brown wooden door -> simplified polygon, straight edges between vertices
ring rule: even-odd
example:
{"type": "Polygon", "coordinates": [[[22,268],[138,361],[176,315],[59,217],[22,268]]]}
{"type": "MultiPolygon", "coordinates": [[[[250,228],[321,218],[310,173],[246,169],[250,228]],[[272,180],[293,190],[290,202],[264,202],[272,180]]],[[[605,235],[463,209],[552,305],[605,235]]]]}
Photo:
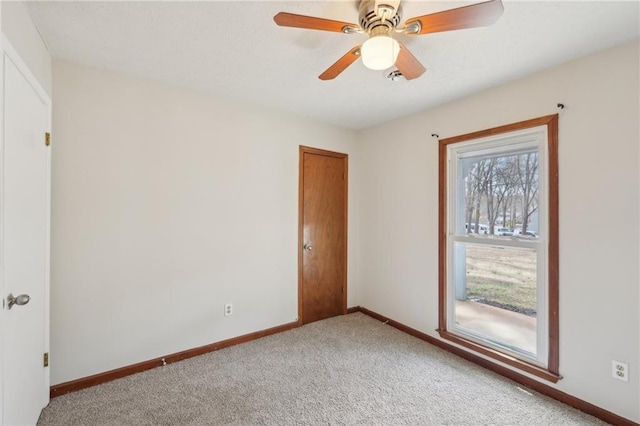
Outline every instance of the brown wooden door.
{"type": "Polygon", "coordinates": [[[299,258],[299,317],[302,324],[319,320],[346,313],[347,232],[347,173],[348,155],[304,147],[300,147],[300,203],[299,258]]]}

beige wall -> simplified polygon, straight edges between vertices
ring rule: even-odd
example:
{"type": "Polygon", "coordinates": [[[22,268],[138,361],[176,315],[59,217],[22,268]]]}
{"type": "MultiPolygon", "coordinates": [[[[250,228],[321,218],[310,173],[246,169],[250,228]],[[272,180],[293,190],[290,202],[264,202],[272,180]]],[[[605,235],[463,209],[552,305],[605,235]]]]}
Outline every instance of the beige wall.
{"type": "Polygon", "coordinates": [[[50,98],[52,94],[52,81],[51,56],[48,51],[29,15],[25,4],[21,1],[0,1],[0,8],[2,12],[0,15],[0,23],[2,31],[34,75],[50,98]]]}
{"type": "MultiPolygon", "coordinates": [[[[52,188],[51,383],[56,384],[297,320],[298,148],[303,145],[350,153],[350,223],[357,217],[358,171],[354,132],[286,114],[215,99],[120,74],[57,61],[53,64],[55,99],[53,121],[54,146],[52,188]],[[223,317],[223,304],[233,303],[234,315],[223,317]]],[[[357,226],[350,227],[348,294],[349,306],[357,305],[357,226]]]]}
{"type": "Polygon", "coordinates": [[[54,115],[51,325],[52,385],[212,342],[293,321],[297,314],[297,226],[298,148],[301,144],[350,153],[349,306],[361,305],[437,337],[437,143],[430,133],[447,137],[553,113],[559,101],[567,105],[560,115],[560,369],[564,378],[556,385],[560,390],[639,422],[639,281],[640,188],[638,43],[632,43],[436,108],[368,130],[354,132],[286,114],[173,89],[152,82],[60,61],[54,64],[54,115]],[[613,381],[610,371],[612,358],[630,363],[630,382],[613,381]],[[235,314],[223,318],[222,305],[232,301],[235,314]]]}
{"type": "Polygon", "coordinates": [[[363,306],[399,321],[437,338],[438,298],[437,284],[438,144],[430,135],[435,132],[444,138],[558,112],[555,105],[561,101],[567,108],[560,112],[559,136],[560,190],[560,371],[564,377],[557,385],[558,389],[635,421],[640,421],[639,278],[639,106],[639,44],[635,42],[630,44],[581,59],[530,77],[436,108],[362,132],[358,135],[361,173],[360,215],[361,239],[359,246],[362,288],[361,301],[363,306]],[[629,362],[630,379],[628,384],[611,378],[611,359],[629,362]]]}

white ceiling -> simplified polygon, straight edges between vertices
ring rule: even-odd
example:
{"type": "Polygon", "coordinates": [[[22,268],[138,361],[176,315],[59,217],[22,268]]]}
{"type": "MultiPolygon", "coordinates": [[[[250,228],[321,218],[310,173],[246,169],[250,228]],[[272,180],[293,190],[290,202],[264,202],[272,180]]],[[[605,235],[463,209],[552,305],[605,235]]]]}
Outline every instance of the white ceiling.
{"type": "MultiPolygon", "coordinates": [[[[367,36],[279,27],[271,19],[279,10],[355,23],[359,19],[354,1],[320,1],[94,2],[39,1],[27,3],[32,18],[54,56],[102,68],[120,71],[221,97],[279,109],[355,129],[363,128],[453,100],[560,63],[640,37],[640,3],[636,1],[524,1],[504,0],[504,14],[494,26],[413,37],[398,36],[428,70],[417,80],[392,82],[384,78],[385,72],[367,70],[359,60],[333,81],[320,81],[317,76],[354,46],[362,43],[367,36]]],[[[476,2],[404,0],[403,20],[476,2]]]]}

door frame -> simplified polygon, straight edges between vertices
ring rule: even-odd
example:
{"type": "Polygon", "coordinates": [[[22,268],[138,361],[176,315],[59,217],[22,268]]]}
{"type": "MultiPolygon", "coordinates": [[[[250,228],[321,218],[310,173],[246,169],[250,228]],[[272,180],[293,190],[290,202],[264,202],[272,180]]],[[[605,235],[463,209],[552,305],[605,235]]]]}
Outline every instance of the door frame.
{"type": "MultiPolygon", "coordinates": [[[[4,142],[4,119],[5,115],[4,108],[4,71],[6,61],[10,61],[33,89],[40,100],[47,108],[47,121],[46,125],[47,131],[51,132],[52,103],[51,99],[38,80],[5,35],[0,31],[0,178],[0,258],[4,260],[4,142]]],[[[51,230],[51,145],[47,151],[46,165],[47,169],[46,174],[47,178],[46,189],[46,222],[45,226],[46,232],[44,295],[44,316],[45,338],[44,347],[46,353],[50,353],[50,262],[51,230]]],[[[42,409],[50,402],[50,368],[46,367],[44,371],[44,379],[42,393],[42,409]]],[[[0,264],[0,296],[4,300],[6,293],[4,277],[3,261],[0,264]]],[[[0,412],[4,412],[4,382],[0,377],[0,412]]],[[[0,348],[0,370],[4,368],[4,343],[0,348]]],[[[0,330],[4,330],[5,324],[3,320],[3,315],[0,315],[0,330]]],[[[2,332],[0,338],[1,340],[6,333],[2,332]]],[[[4,423],[0,416],[0,426],[4,423]]],[[[4,311],[4,303],[0,308],[4,311]]]]}
{"type": "Polygon", "coordinates": [[[343,276],[344,288],[342,300],[342,315],[347,314],[348,272],[348,171],[348,154],[331,151],[300,145],[299,148],[299,209],[298,214],[299,218],[298,235],[298,325],[302,327],[303,309],[303,285],[304,227],[304,154],[310,154],[319,155],[342,159],[344,164],[344,207],[343,218],[345,227],[344,250],[344,264],[345,266],[343,276]]]}

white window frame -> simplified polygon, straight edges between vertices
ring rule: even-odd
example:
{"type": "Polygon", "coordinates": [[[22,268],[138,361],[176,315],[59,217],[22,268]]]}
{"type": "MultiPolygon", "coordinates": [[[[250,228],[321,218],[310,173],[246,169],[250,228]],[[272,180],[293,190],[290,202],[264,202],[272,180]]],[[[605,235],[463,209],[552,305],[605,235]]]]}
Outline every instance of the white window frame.
{"type": "Polygon", "coordinates": [[[448,305],[447,328],[451,333],[498,351],[503,352],[543,368],[547,368],[548,352],[548,335],[547,292],[548,282],[546,248],[548,240],[548,209],[546,200],[548,191],[547,174],[548,153],[546,148],[548,140],[546,125],[518,131],[461,142],[447,146],[448,170],[448,212],[447,249],[448,253],[447,276],[448,305]],[[536,253],[537,262],[536,305],[537,316],[536,347],[536,354],[531,354],[499,343],[488,337],[456,325],[455,320],[455,288],[456,274],[455,261],[457,257],[455,253],[456,243],[460,244],[490,247],[501,247],[530,250],[536,253]],[[464,232],[464,207],[460,206],[462,198],[458,187],[464,178],[464,174],[458,164],[468,158],[486,157],[494,154],[501,157],[525,152],[538,152],[539,205],[538,210],[539,239],[533,240],[515,237],[508,239],[480,238],[464,232]]]}

